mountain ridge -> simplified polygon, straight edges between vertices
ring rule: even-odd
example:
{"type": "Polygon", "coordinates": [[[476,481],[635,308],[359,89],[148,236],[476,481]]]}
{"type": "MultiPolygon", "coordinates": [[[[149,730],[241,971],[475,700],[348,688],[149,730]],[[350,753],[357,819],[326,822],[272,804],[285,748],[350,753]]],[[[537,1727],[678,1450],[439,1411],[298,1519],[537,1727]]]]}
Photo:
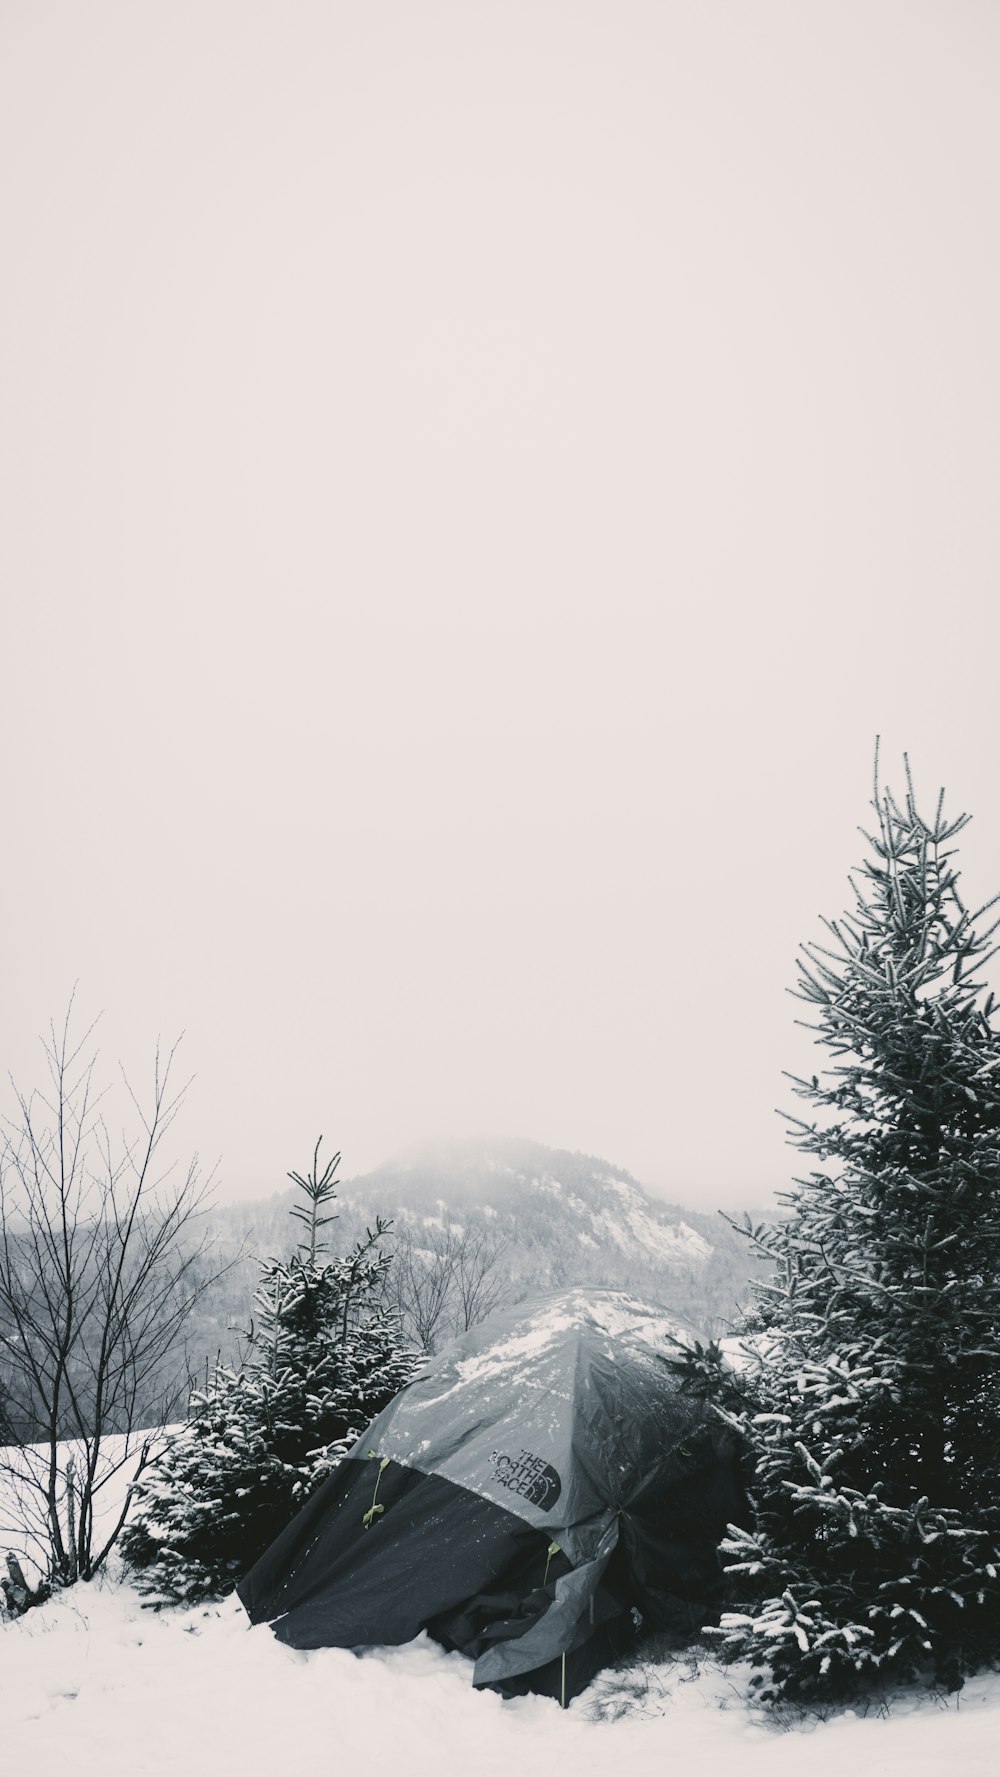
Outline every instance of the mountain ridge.
{"type": "Polygon", "coordinates": [[[470,1217],[488,1220],[510,1242],[512,1282],[519,1293],[587,1283],[628,1290],[687,1313],[705,1333],[728,1329],[756,1271],[750,1244],[718,1212],[708,1213],[653,1197],[626,1169],[599,1156],[550,1146],[527,1138],[478,1137],[447,1143],[429,1143],[393,1157],[371,1172],[345,1181],[339,1192],[342,1218],[349,1222],[365,1207],[394,1218],[394,1235],[442,1224],[462,1228],[470,1217]]]}
{"type": "MultiPolygon", "coordinates": [[[[577,1285],[621,1289],[674,1311],[704,1338],[729,1333],[750,1293],[750,1279],[763,1271],[750,1243],[720,1214],[654,1198],[627,1170],[603,1158],[518,1137],[479,1137],[424,1144],[397,1154],[369,1172],[338,1180],[334,1220],[325,1231],[329,1251],[345,1253],[380,1217],[392,1223],[386,1238],[387,1250],[433,1259],[452,1231],[488,1232],[487,1246],[498,1254],[493,1282],[503,1279],[505,1301],[577,1285]]],[[[229,1270],[199,1305],[187,1332],[188,1370],[197,1379],[215,1360],[238,1361],[240,1328],[249,1325],[259,1257],[291,1253],[301,1231],[288,1212],[299,1194],[291,1184],[270,1196],[214,1206],[205,1217],[229,1270]]]]}

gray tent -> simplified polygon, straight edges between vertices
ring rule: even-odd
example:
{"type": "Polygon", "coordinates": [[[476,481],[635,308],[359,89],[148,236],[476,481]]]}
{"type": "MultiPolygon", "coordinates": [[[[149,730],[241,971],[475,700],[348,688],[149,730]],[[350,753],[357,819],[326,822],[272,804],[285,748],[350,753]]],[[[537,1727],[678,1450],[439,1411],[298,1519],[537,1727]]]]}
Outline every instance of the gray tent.
{"type": "Polygon", "coordinates": [[[716,1547],[727,1522],[747,1519],[737,1438],[703,1403],[680,1393],[668,1361],[687,1332],[668,1312],[612,1291],[576,1289],[506,1309],[432,1359],[422,1374],[400,1393],[240,1584],[240,1596],[254,1621],[272,1621],[279,1637],[297,1647],[399,1643],[426,1629],[438,1640],[475,1658],[474,1684],[571,1696],[633,1636],[639,1623],[690,1630],[712,1615],[720,1586],[716,1547]]]}

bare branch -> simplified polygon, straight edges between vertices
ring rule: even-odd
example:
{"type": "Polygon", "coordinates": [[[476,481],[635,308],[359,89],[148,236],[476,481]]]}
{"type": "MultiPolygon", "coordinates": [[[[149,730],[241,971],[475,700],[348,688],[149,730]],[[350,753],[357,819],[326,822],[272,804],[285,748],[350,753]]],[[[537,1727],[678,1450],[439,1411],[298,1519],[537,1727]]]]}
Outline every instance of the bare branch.
{"type": "Polygon", "coordinates": [[[139,1129],[113,1144],[94,1082],[96,1054],[85,1054],[94,1026],[74,1040],[72,996],[61,1030],[53,1023],[43,1046],[48,1077],[46,1092],[13,1090],[14,1110],[0,1122],[0,1423],[7,1448],[0,1470],[18,1475],[18,1505],[23,1531],[43,1546],[46,1577],[55,1585],[90,1576],[105,1560],[123,1525],[126,1508],[99,1548],[94,1540],[94,1498],[134,1451],[135,1435],[143,1431],[140,1468],[176,1394],[176,1355],[189,1311],[229,1266],[212,1266],[212,1242],[197,1230],[213,1180],[202,1181],[196,1157],[179,1178],[173,1165],[158,1172],[155,1157],[183,1102],[187,1086],[171,1091],[177,1044],[164,1057],[157,1046],[150,1099],[145,1107],[122,1070],[124,1088],[139,1129]],[[67,1479],[65,1449],[71,1439],[73,1456],[67,1479]],[[108,1440],[124,1435],[126,1455],[108,1440]]]}

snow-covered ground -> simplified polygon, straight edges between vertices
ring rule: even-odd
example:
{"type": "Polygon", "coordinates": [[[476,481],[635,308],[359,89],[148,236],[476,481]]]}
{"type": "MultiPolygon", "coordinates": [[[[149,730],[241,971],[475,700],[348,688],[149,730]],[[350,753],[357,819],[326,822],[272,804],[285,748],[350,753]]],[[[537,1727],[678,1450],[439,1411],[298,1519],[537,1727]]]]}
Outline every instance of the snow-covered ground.
{"type": "Polygon", "coordinates": [[[968,1683],[959,1703],[925,1697],[894,1700],[888,1714],[845,1714],[776,1725],[747,1707],[739,1674],[683,1660],[642,1670],[646,1694],[642,1713],[611,1721],[592,1720],[595,1698],[609,1701],[623,1679],[607,1675],[563,1712],[552,1701],[531,1698],[508,1702],[470,1688],[471,1665],[460,1655],[447,1655],[424,1637],[399,1650],[295,1652],[278,1643],[266,1627],[251,1628],[235,1599],[216,1607],[149,1611],[128,1587],[110,1580],[78,1588],[0,1629],[0,1764],[5,1772],[51,1777],[70,1771],[84,1777],[274,1777],[278,1771],[407,1773],[414,1777],[549,1777],[565,1771],[576,1777],[660,1777],[672,1770],[774,1777],[806,1771],[813,1777],[938,1777],[951,1768],[968,1777],[986,1777],[997,1769],[1000,1734],[1000,1675],[968,1683]]]}
{"type": "MultiPolygon", "coordinates": [[[[20,1448],[0,1446],[0,1565],[8,1551],[16,1555],[29,1582],[34,1584],[45,1573],[49,1549],[46,1493],[50,1449],[45,1444],[20,1448]]],[[[114,1434],[103,1439],[93,1500],[94,1526],[93,1549],[95,1556],[110,1538],[119,1520],[129,1486],[136,1474],[141,1449],[148,1443],[154,1456],[177,1428],[169,1427],[158,1433],[140,1433],[128,1438],[114,1434]]],[[[87,1466],[82,1444],[70,1441],[59,1444],[57,1506],[64,1534],[67,1526],[66,1479],[71,1457],[78,1477],[87,1466]]]]}
{"type": "MultiPolygon", "coordinates": [[[[925,1694],[896,1696],[885,1709],[777,1719],[747,1704],[746,1673],[687,1656],[603,1675],[564,1712],[547,1699],[503,1700],[471,1689],[472,1663],[421,1638],[401,1649],[298,1652],[282,1646],[267,1627],[252,1628],[235,1598],[218,1606],[154,1611],[114,1575],[72,1589],[16,1621],[0,1621],[0,1770],[15,1777],[259,1777],[294,1769],[312,1774],[350,1770],[376,1777],[587,1777],[659,1777],[678,1768],[727,1777],[903,1777],[938,1777],[951,1767],[966,1777],[990,1777],[1000,1766],[1000,1674],[969,1682],[957,1701],[925,1694]]],[[[104,1509],[113,1511],[127,1484],[127,1464],[109,1488],[104,1509]]],[[[0,1477],[0,1523],[12,1515],[11,1493],[0,1477]]]]}

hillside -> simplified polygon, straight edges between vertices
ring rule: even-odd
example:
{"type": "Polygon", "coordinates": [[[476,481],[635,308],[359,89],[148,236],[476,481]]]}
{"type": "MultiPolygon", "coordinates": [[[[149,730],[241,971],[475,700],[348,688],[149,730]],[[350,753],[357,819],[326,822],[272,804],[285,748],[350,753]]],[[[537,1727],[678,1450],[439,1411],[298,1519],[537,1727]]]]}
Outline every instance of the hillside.
{"type": "Polygon", "coordinates": [[[585,1283],[620,1288],[671,1306],[706,1330],[717,1321],[731,1322],[737,1299],[744,1296],[753,1256],[748,1244],[719,1215],[696,1212],[652,1198],[629,1172],[600,1158],[519,1139],[498,1139],[429,1148],[391,1162],[344,1185],[342,1197],[344,1228],[378,1212],[393,1216],[395,1231],[452,1224],[461,1227],[468,1218],[486,1218],[507,1245],[506,1259],[517,1294],[585,1283]]]}
{"type": "MultiPolygon", "coordinates": [[[[748,1279],[755,1266],[753,1248],[721,1217],[653,1199],[627,1171],[603,1159],[522,1139],[499,1138],[427,1147],[389,1161],[367,1174],[343,1180],[339,1191],[338,1220],[327,1233],[332,1249],[346,1251],[379,1216],[392,1220],[390,1245],[428,1254],[450,1234],[484,1229],[496,1258],[495,1277],[508,1298],[585,1283],[619,1288],[670,1307],[703,1334],[726,1333],[748,1291],[748,1279]]],[[[220,1252],[233,1267],[203,1301],[187,1332],[188,1363],[196,1377],[219,1352],[230,1358],[238,1348],[238,1329],[248,1324],[256,1273],[253,1255],[291,1250],[297,1229],[288,1213],[295,1194],[292,1188],[265,1201],[222,1206],[211,1214],[220,1252]]]]}

